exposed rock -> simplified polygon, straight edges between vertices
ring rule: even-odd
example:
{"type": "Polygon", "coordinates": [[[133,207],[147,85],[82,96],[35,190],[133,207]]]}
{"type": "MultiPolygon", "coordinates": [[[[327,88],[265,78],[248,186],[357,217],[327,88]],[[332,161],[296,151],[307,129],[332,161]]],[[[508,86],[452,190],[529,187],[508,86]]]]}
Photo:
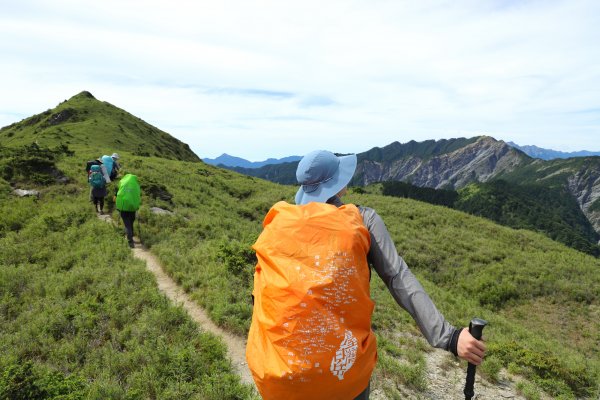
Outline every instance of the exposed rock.
{"type": "Polygon", "coordinates": [[[590,210],[591,205],[598,199],[600,198],[600,164],[593,166],[587,166],[581,169],[568,178],[568,189],[576,199],[580,207],[596,231],[600,233],[600,211],[596,210],[590,210]]]}
{"type": "Polygon", "coordinates": [[[150,210],[152,213],[160,215],[172,215],[175,214],[171,211],[167,210],[157,207],[151,207],[150,210]]]}
{"type": "Polygon", "coordinates": [[[502,173],[511,171],[519,166],[529,162],[523,154],[504,143],[489,137],[482,137],[476,142],[449,153],[443,154],[429,158],[422,158],[415,156],[409,156],[394,160],[381,162],[366,160],[359,164],[356,175],[362,176],[362,185],[391,180],[409,182],[417,186],[436,188],[459,188],[474,182],[485,182],[502,173]]]}
{"type": "Polygon", "coordinates": [[[76,115],[76,111],[71,108],[67,108],[52,115],[51,115],[46,124],[50,126],[60,124],[67,121],[68,120],[75,115],[76,115]]]}
{"type": "Polygon", "coordinates": [[[16,189],[12,192],[16,195],[20,197],[34,196],[35,197],[39,198],[40,194],[40,192],[36,190],[35,190],[16,189]]]}

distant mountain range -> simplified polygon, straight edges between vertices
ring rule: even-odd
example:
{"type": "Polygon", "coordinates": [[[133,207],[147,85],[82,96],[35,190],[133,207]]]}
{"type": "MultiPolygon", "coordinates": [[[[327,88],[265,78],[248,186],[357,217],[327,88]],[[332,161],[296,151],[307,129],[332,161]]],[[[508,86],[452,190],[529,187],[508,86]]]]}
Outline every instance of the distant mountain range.
{"type": "MultiPolygon", "coordinates": [[[[260,168],[268,165],[299,161],[303,157],[299,156],[290,156],[278,159],[274,158],[269,158],[263,161],[256,162],[252,162],[242,158],[224,153],[215,159],[207,158],[203,158],[203,161],[211,165],[229,167],[252,168],[260,168]]],[[[573,152],[565,152],[549,149],[541,148],[534,145],[525,145],[521,146],[511,141],[505,143],[521,151],[531,157],[545,160],[560,159],[579,157],[600,156],[600,152],[596,152],[584,150],[573,152]]],[[[404,145],[404,151],[410,152],[411,143],[414,147],[418,142],[412,141],[404,145]]],[[[453,139],[448,140],[448,142],[456,143],[453,139]]],[[[425,143],[436,141],[426,141],[425,143]]],[[[442,143],[447,140],[441,140],[442,143]]]]}
{"type": "MultiPolygon", "coordinates": [[[[357,155],[358,163],[351,185],[364,186],[379,182],[400,181],[424,188],[458,190],[468,186],[501,180],[513,185],[519,185],[523,189],[511,188],[511,204],[520,203],[520,212],[530,206],[540,210],[550,205],[570,211],[563,214],[575,231],[564,242],[580,249],[587,249],[597,245],[600,231],[600,157],[579,157],[564,159],[544,160],[533,158],[521,150],[488,136],[481,137],[432,140],[421,142],[412,141],[405,143],[395,142],[381,148],[376,147],[357,155]],[[585,238],[587,244],[579,242],[575,237],[585,238]],[[538,197],[545,196],[536,203],[531,201],[536,198],[536,192],[538,197]],[[522,207],[525,198],[529,206],[522,207]]],[[[284,184],[296,184],[295,172],[298,161],[267,165],[257,168],[227,167],[238,172],[284,184]]],[[[512,211],[502,204],[502,196],[495,195],[504,187],[500,184],[473,189],[473,196],[487,196],[479,200],[469,199],[469,211],[474,212],[478,205],[495,212],[499,211],[508,215],[497,216],[496,220],[510,220],[509,215],[512,211]]],[[[542,231],[561,229],[542,226],[535,228],[542,231]]],[[[531,225],[515,225],[521,228],[531,228],[531,225]]],[[[524,222],[525,218],[515,218],[524,222]]],[[[546,222],[539,220],[541,226],[546,222]]]]}
{"type": "Polygon", "coordinates": [[[507,142],[507,144],[522,151],[531,157],[546,160],[550,160],[559,158],[561,159],[577,157],[600,156],[600,152],[594,152],[585,150],[573,152],[565,152],[548,149],[541,148],[534,145],[528,145],[520,146],[513,142],[507,142]]]}
{"type": "Polygon", "coordinates": [[[298,161],[303,157],[299,156],[290,156],[278,159],[272,158],[263,161],[253,162],[247,160],[242,158],[233,156],[224,153],[218,157],[214,159],[208,158],[203,158],[203,161],[208,164],[218,166],[232,167],[253,168],[258,168],[262,167],[266,165],[275,164],[281,164],[281,163],[298,161]]]}

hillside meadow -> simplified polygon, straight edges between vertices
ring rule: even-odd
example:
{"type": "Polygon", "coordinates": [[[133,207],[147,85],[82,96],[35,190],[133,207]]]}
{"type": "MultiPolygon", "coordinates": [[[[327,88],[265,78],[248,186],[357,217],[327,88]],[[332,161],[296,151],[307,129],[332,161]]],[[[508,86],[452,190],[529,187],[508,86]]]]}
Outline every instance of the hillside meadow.
{"type": "MultiPolygon", "coordinates": [[[[218,399],[246,399],[255,397],[253,387],[243,386],[227,360],[224,344],[217,338],[200,330],[180,307],[173,306],[159,291],[151,273],[147,272],[143,263],[133,258],[119,230],[97,219],[87,199],[88,190],[82,181],[79,168],[73,168],[81,160],[73,158],[67,162],[73,167],[62,168],[73,182],[65,184],[35,185],[41,193],[39,200],[34,197],[18,198],[10,194],[10,188],[4,178],[0,181],[0,399],[218,399]]],[[[28,178],[48,183],[49,176],[42,174],[33,177],[18,175],[19,186],[30,185],[28,178]]]]}
{"type": "MultiPolygon", "coordinates": [[[[171,159],[193,161],[199,161],[199,157],[191,151],[188,145],[128,112],[105,101],[98,100],[90,92],[84,91],[62,102],[55,107],[0,129],[0,144],[13,147],[27,145],[34,142],[43,147],[52,147],[62,144],[83,155],[93,149],[116,149],[143,156],[155,156],[171,159]]],[[[91,157],[95,158],[102,155],[94,153],[91,157]]],[[[112,154],[114,150],[103,153],[112,154]]]]}
{"type": "MultiPolygon", "coordinates": [[[[1,236],[2,254],[2,326],[2,389],[27,378],[35,390],[63,390],[70,393],[119,394],[111,398],[248,398],[254,395],[232,375],[219,340],[197,331],[180,309],[172,307],[159,295],[150,275],[130,255],[120,231],[97,220],[88,202],[83,166],[92,153],[89,149],[57,157],[56,167],[71,178],[71,183],[45,185],[40,200],[8,196],[8,185],[3,183],[1,236]]],[[[493,381],[502,367],[525,379],[521,385],[528,398],[537,399],[542,392],[555,399],[597,398],[600,375],[600,334],[598,300],[600,288],[600,261],[532,232],[507,228],[448,208],[352,190],[346,201],[375,208],[385,221],[399,251],[451,324],[464,327],[474,315],[488,320],[488,356],[479,371],[493,381]]],[[[139,176],[143,191],[143,204],[136,227],[144,244],[159,257],[169,274],[206,310],[218,325],[244,336],[250,324],[252,279],[255,257],[250,247],[260,233],[262,220],[271,205],[280,200],[292,201],[295,189],[200,163],[139,156],[120,150],[124,170],[139,176]],[[149,211],[154,206],[174,212],[170,215],[158,215],[149,211]]],[[[371,386],[384,392],[388,398],[397,398],[400,386],[422,391],[426,386],[424,354],[430,349],[420,341],[418,330],[410,316],[397,306],[379,278],[373,275],[371,293],[377,304],[372,324],[379,341],[379,361],[371,386]]]]}
{"type": "MultiPolygon", "coordinates": [[[[598,324],[598,299],[600,287],[600,262],[594,258],[573,250],[535,233],[501,227],[486,220],[448,209],[405,199],[392,199],[378,195],[353,193],[346,201],[375,208],[386,222],[400,253],[419,277],[449,320],[457,326],[466,325],[475,314],[490,321],[491,327],[487,333],[491,349],[486,363],[492,380],[500,366],[525,377],[538,389],[558,398],[592,397],[598,390],[600,328],[598,324]]],[[[217,324],[244,336],[249,326],[252,307],[250,297],[255,257],[250,247],[260,233],[262,218],[273,203],[280,200],[292,201],[296,187],[278,185],[202,164],[138,158],[127,161],[132,169],[168,200],[150,196],[149,203],[175,212],[172,216],[157,215],[142,211],[142,238],[159,257],[169,272],[210,314],[217,324]]],[[[410,316],[397,306],[379,279],[372,279],[372,294],[377,303],[373,326],[383,344],[374,387],[382,387],[391,397],[396,385],[411,385],[418,389],[424,387],[422,349],[411,340],[399,339],[397,332],[418,332],[410,316]]]]}

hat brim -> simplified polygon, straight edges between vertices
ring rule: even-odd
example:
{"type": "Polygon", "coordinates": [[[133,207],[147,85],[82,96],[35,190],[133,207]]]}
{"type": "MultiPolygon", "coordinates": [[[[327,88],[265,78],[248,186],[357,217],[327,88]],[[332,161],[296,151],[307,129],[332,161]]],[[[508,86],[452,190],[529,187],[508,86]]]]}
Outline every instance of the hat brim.
{"type": "Polygon", "coordinates": [[[338,193],[349,183],[353,176],[357,165],[357,156],[354,154],[351,155],[338,157],[339,161],[339,167],[331,179],[318,185],[317,189],[306,193],[301,185],[295,196],[295,204],[300,205],[307,204],[311,202],[325,202],[330,198],[338,193]]]}

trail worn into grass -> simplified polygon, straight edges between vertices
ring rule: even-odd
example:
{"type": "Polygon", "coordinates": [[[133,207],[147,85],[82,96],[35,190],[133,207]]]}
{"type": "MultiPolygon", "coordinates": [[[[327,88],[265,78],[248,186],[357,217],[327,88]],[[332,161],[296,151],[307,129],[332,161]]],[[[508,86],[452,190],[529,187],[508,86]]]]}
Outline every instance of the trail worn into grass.
{"type": "Polygon", "coordinates": [[[144,247],[137,242],[133,252],[135,257],[145,261],[148,270],[153,273],[156,278],[159,289],[173,302],[181,305],[201,328],[222,338],[227,347],[228,356],[244,383],[253,384],[253,381],[245,359],[245,354],[246,340],[232,334],[220,328],[211,321],[205,311],[193,301],[183,289],[165,273],[157,258],[144,247]]]}
{"type": "MultiPolygon", "coordinates": [[[[190,316],[202,329],[220,337],[226,345],[229,358],[241,379],[244,383],[254,385],[253,380],[245,358],[246,339],[232,334],[215,325],[210,319],[205,311],[196,303],[189,296],[172,278],[165,273],[158,259],[145,247],[140,243],[138,238],[134,237],[135,247],[132,251],[135,257],[145,261],[147,268],[155,277],[160,291],[162,292],[174,303],[182,306],[190,316]]],[[[99,219],[115,224],[110,215],[98,215],[99,219]]]]}

